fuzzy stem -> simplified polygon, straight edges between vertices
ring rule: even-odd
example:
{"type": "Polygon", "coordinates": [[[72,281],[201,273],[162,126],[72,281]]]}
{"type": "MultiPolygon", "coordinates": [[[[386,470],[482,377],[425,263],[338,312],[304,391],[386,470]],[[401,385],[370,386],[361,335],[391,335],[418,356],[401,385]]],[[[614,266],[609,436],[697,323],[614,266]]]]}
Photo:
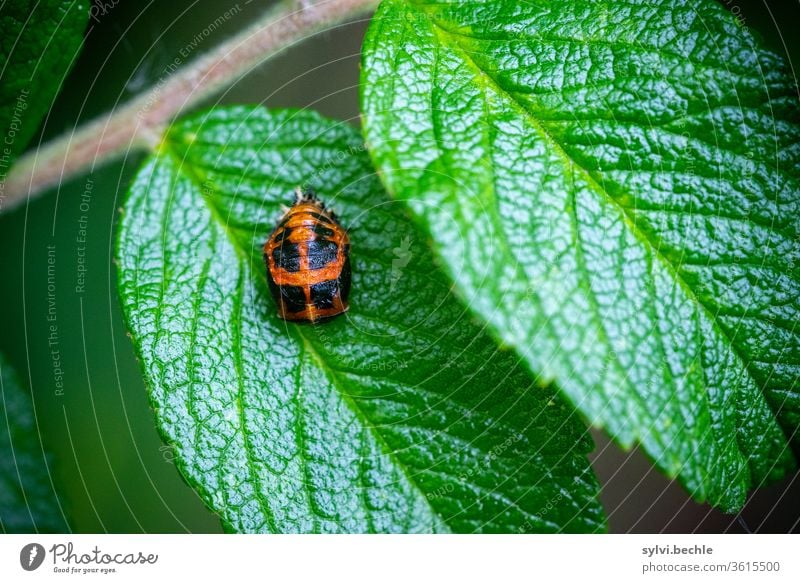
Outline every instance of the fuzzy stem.
{"type": "Polygon", "coordinates": [[[39,195],[48,188],[133,150],[152,149],[157,145],[170,121],[199,102],[223,90],[265,60],[316,33],[373,10],[379,0],[286,0],[273,7],[263,18],[208,53],[194,60],[146,92],[120,107],[26,154],[16,161],[0,190],[3,194],[1,210],[7,210],[39,195]]]}

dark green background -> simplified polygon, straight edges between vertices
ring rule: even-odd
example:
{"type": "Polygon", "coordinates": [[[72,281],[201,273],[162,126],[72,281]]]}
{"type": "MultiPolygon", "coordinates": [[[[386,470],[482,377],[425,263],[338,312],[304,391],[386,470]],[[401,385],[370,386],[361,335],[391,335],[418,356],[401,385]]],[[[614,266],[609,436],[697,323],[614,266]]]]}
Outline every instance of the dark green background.
{"type": "MultiPolygon", "coordinates": [[[[121,195],[143,157],[134,154],[67,183],[30,204],[0,218],[0,347],[32,386],[42,437],[56,458],[56,471],[75,532],[219,532],[219,522],[182,480],[158,436],[137,363],[123,325],[115,290],[114,239],[121,195]],[[56,323],[64,380],[64,395],[57,395],[48,335],[48,246],[54,246],[56,323]],[[85,246],[86,284],[84,292],[77,292],[79,247],[85,246]],[[77,243],[80,221],[85,214],[87,243],[77,243]],[[91,193],[88,210],[80,204],[85,193],[91,193]]],[[[35,143],[71,130],[77,123],[107,111],[168,76],[173,61],[198,34],[227,11],[235,13],[208,36],[203,35],[190,60],[252,22],[272,3],[257,1],[122,1],[90,21],[83,52],[35,143]]],[[[211,103],[263,103],[271,107],[311,107],[330,117],[358,122],[358,68],[360,44],[367,21],[363,20],[314,37],[259,68],[211,103]]],[[[603,499],[612,532],[742,532],[742,526],[732,518],[688,500],[680,487],[658,474],[640,452],[623,453],[598,433],[594,465],[603,485],[603,499]]],[[[797,2],[721,1],[743,16],[745,25],[761,33],[768,45],[800,65],[800,41],[796,33],[800,6],[797,2]]],[[[750,529],[771,532],[796,530],[800,511],[800,482],[796,476],[755,493],[742,514],[750,529]]]]}

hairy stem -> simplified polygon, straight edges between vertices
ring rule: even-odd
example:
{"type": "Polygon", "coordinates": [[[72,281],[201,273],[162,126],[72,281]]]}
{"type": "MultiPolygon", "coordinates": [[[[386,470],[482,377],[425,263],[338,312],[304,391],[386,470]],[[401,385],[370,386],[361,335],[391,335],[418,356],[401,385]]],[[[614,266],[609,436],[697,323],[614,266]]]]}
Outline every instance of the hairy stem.
{"type": "Polygon", "coordinates": [[[10,209],[28,199],[34,198],[50,187],[132,150],[155,148],[170,121],[191,107],[225,88],[268,58],[316,33],[374,9],[379,0],[286,0],[279,3],[260,20],[210,52],[194,60],[128,103],[26,154],[18,160],[5,180],[3,209],[10,209]]]}

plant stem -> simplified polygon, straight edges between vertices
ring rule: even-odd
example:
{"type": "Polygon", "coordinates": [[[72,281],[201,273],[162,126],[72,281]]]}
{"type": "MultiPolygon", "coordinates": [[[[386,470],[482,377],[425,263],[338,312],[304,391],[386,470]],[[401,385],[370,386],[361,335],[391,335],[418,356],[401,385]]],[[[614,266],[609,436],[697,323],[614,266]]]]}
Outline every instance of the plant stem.
{"type": "Polygon", "coordinates": [[[170,121],[201,101],[221,91],[264,61],[285,49],[321,31],[373,10],[379,0],[286,0],[273,7],[263,18],[208,53],[195,59],[144,93],[122,106],[28,153],[17,160],[3,185],[4,198],[1,210],[10,209],[43,193],[46,189],[89,169],[134,150],[155,148],[170,121]]]}

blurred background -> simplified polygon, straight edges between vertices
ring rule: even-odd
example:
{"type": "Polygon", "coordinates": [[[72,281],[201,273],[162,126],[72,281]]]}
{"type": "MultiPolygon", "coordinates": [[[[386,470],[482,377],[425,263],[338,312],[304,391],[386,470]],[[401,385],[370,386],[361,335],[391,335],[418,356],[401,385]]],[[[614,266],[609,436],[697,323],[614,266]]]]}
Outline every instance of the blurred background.
{"type": "MultiPolygon", "coordinates": [[[[54,469],[75,532],[221,532],[219,522],[180,477],[169,450],[160,441],[147,400],[140,370],[125,330],[115,289],[114,240],[121,196],[144,156],[132,155],[65,184],[28,205],[0,217],[0,348],[31,386],[43,442],[54,453],[54,469]],[[57,390],[51,351],[60,351],[64,389],[57,390]],[[79,287],[79,256],[86,267],[84,287],[79,287]],[[48,256],[55,261],[55,276],[48,283],[48,256]],[[55,300],[55,322],[48,321],[49,300],[55,300]],[[79,231],[86,231],[86,242],[79,241],[79,231]]],[[[81,57],[71,73],[42,130],[31,146],[70,130],[77,124],[110,110],[170,75],[174,59],[191,47],[189,61],[252,22],[274,3],[262,0],[96,1],[81,57]]],[[[680,487],[659,474],[640,451],[623,452],[597,431],[593,465],[603,485],[602,499],[613,532],[787,532],[798,529],[800,514],[800,481],[797,474],[753,494],[739,520],[690,501],[680,487]]],[[[314,108],[325,115],[358,124],[358,86],[360,46],[367,23],[366,18],[318,35],[269,61],[214,100],[223,104],[262,103],[270,107],[314,108]]],[[[800,41],[796,29],[800,19],[798,0],[719,0],[773,49],[800,65],[800,41]]]]}

